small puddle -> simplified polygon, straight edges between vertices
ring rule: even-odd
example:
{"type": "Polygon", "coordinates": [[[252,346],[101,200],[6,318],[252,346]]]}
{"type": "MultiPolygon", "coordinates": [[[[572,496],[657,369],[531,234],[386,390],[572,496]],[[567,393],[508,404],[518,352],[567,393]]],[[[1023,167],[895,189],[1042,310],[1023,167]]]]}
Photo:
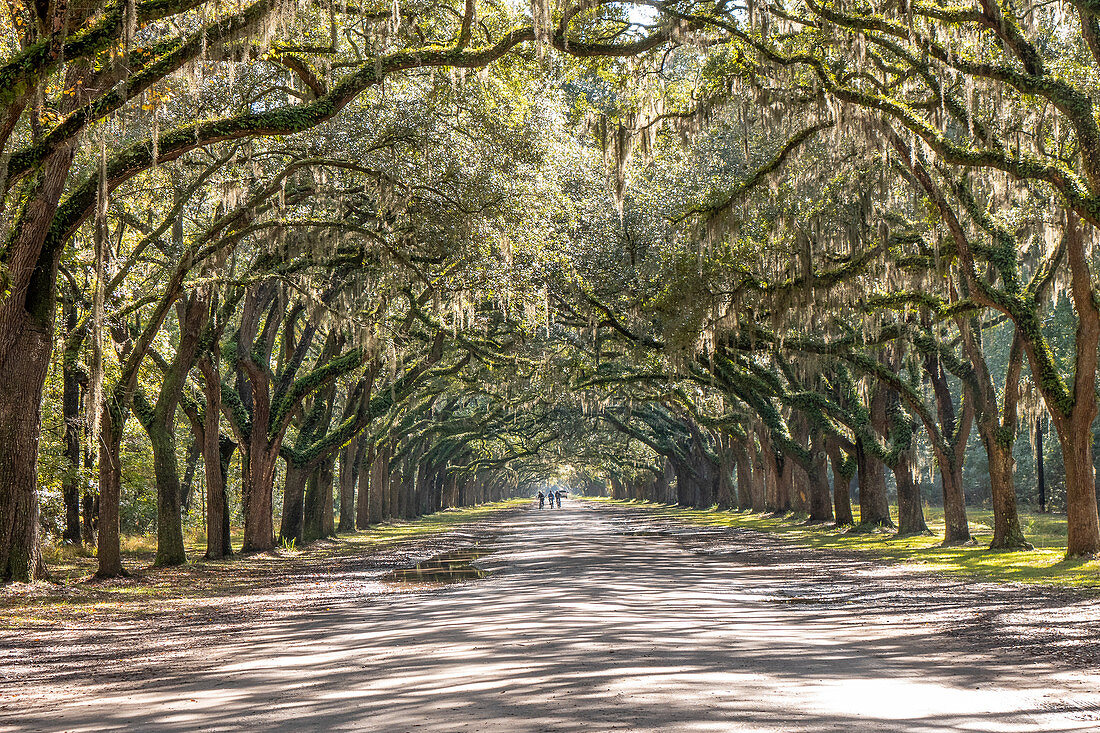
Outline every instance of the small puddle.
{"type": "Polygon", "coordinates": [[[472,562],[492,551],[486,548],[467,548],[437,555],[407,568],[398,568],[383,575],[381,579],[390,582],[446,584],[484,578],[489,572],[472,566],[472,562]]]}

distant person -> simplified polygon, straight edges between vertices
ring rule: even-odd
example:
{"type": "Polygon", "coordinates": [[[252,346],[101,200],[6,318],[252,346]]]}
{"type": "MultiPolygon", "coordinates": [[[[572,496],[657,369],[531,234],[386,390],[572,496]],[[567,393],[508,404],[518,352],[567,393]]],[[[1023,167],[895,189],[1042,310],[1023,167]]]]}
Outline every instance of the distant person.
{"type": "Polygon", "coordinates": [[[554,492],[554,496],[556,501],[557,508],[561,508],[561,500],[563,492],[560,490],[554,492]]]}
{"type": "Polygon", "coordinates": [[[540,490],[537,495],[539,503],[539,508],[541,509],[545,508],[545,500],[546,498],[543,492],[540,490]]]}

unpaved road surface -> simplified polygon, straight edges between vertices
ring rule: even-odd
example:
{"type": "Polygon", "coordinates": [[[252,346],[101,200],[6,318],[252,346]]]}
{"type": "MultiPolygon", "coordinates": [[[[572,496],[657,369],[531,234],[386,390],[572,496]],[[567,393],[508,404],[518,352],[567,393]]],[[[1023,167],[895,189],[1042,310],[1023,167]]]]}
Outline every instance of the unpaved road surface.
{"type": "Polygon", "coordinates": [[[641,511],[568,501],[562,510],[505,512],[488,522],[493,552],[477,562],[493,572],[484,579],[456,585],[380,591],[379,571],[344,569],[309,581],[315,592],[304,598],[270,589],[203,607],[183,606],[148,620],[111,619],[42,632],[0,631],[0,730],[281,731],[775,731],[779,732],[1100,731],[1100,672],[1097,668],[1098,601],[1076,594],[940,579],[899,567],[882,567],[859,557],[800,550],[767,535],[741,530],[708,530],[650,517],[641,511]]]}

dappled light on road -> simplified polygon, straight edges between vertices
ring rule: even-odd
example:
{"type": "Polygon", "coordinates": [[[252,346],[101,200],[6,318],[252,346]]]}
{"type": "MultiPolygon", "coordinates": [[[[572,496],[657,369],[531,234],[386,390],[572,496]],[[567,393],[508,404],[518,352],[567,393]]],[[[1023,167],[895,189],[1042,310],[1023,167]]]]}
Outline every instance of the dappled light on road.
{"type": "Polygon", "coordinates": [[[157,667],[153,642],[135,631],[122,642],[153,657],[127,677],[103,685],[74,658],[70,675],[43,671],[40,685],[55,689],[53,702],[28,705],[18,720],[0,717],[7,729],[87,731],[113,729],[151,730],[610,731],[881,731],[885,733],[933,733],[941,731],[1092,731],[1100,724],[1095,676],[1061,676],[1057,663],[1029,661],[1008,649],[985,649],[947,633],[952,614],[962,602],[950,583],[923,585],[921,608],[903,604],[905,578],[873,583],[880,602],[847,602],[860,581],[859,566],[836,565],[842,584],[815,598],[809,591],[833,587],[819,568],[759,563],[752,552],[725,558],[691,552],[675,537],[631,533],[633,513],[569,501],[561,511],[520,510],[501,516],[494,552],[474,561],[490,573],[483,579],[408,593],[340,600],[329,607],[240,625],[228,645],[210,646],[200,630],[164,628],[162,635],[186,637],[185,648],[157,667]]]}

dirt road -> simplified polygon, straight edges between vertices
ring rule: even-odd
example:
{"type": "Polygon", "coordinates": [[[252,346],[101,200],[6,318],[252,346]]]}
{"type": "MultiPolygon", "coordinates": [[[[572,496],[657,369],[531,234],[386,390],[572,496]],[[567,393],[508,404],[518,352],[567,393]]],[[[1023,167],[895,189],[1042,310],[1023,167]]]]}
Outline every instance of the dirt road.
{"type": "Polygon", "coordinates": [[[493,552],[477,562],[492,571],[487,578],[457,585],[378,593],[380,571],[319,577],[314,599],[295,608],[277,592],[223,604],[220,615],[184,607],[153,622],[105,621],[92,627],[60,630],[55,653],[32,655],[17,631],[0,634],[0,730],[255,730],[500,731],[733,731],[933,733],[939,731],[1100,731],[1100,676],[1096,667],[1097,602],[1076,596],[944,580],[839,555],[812,554],[755,532],[709,532],[647,517],[643,512],[568,501],[562,510],[507,512],[491,522],[493,552]]]}

